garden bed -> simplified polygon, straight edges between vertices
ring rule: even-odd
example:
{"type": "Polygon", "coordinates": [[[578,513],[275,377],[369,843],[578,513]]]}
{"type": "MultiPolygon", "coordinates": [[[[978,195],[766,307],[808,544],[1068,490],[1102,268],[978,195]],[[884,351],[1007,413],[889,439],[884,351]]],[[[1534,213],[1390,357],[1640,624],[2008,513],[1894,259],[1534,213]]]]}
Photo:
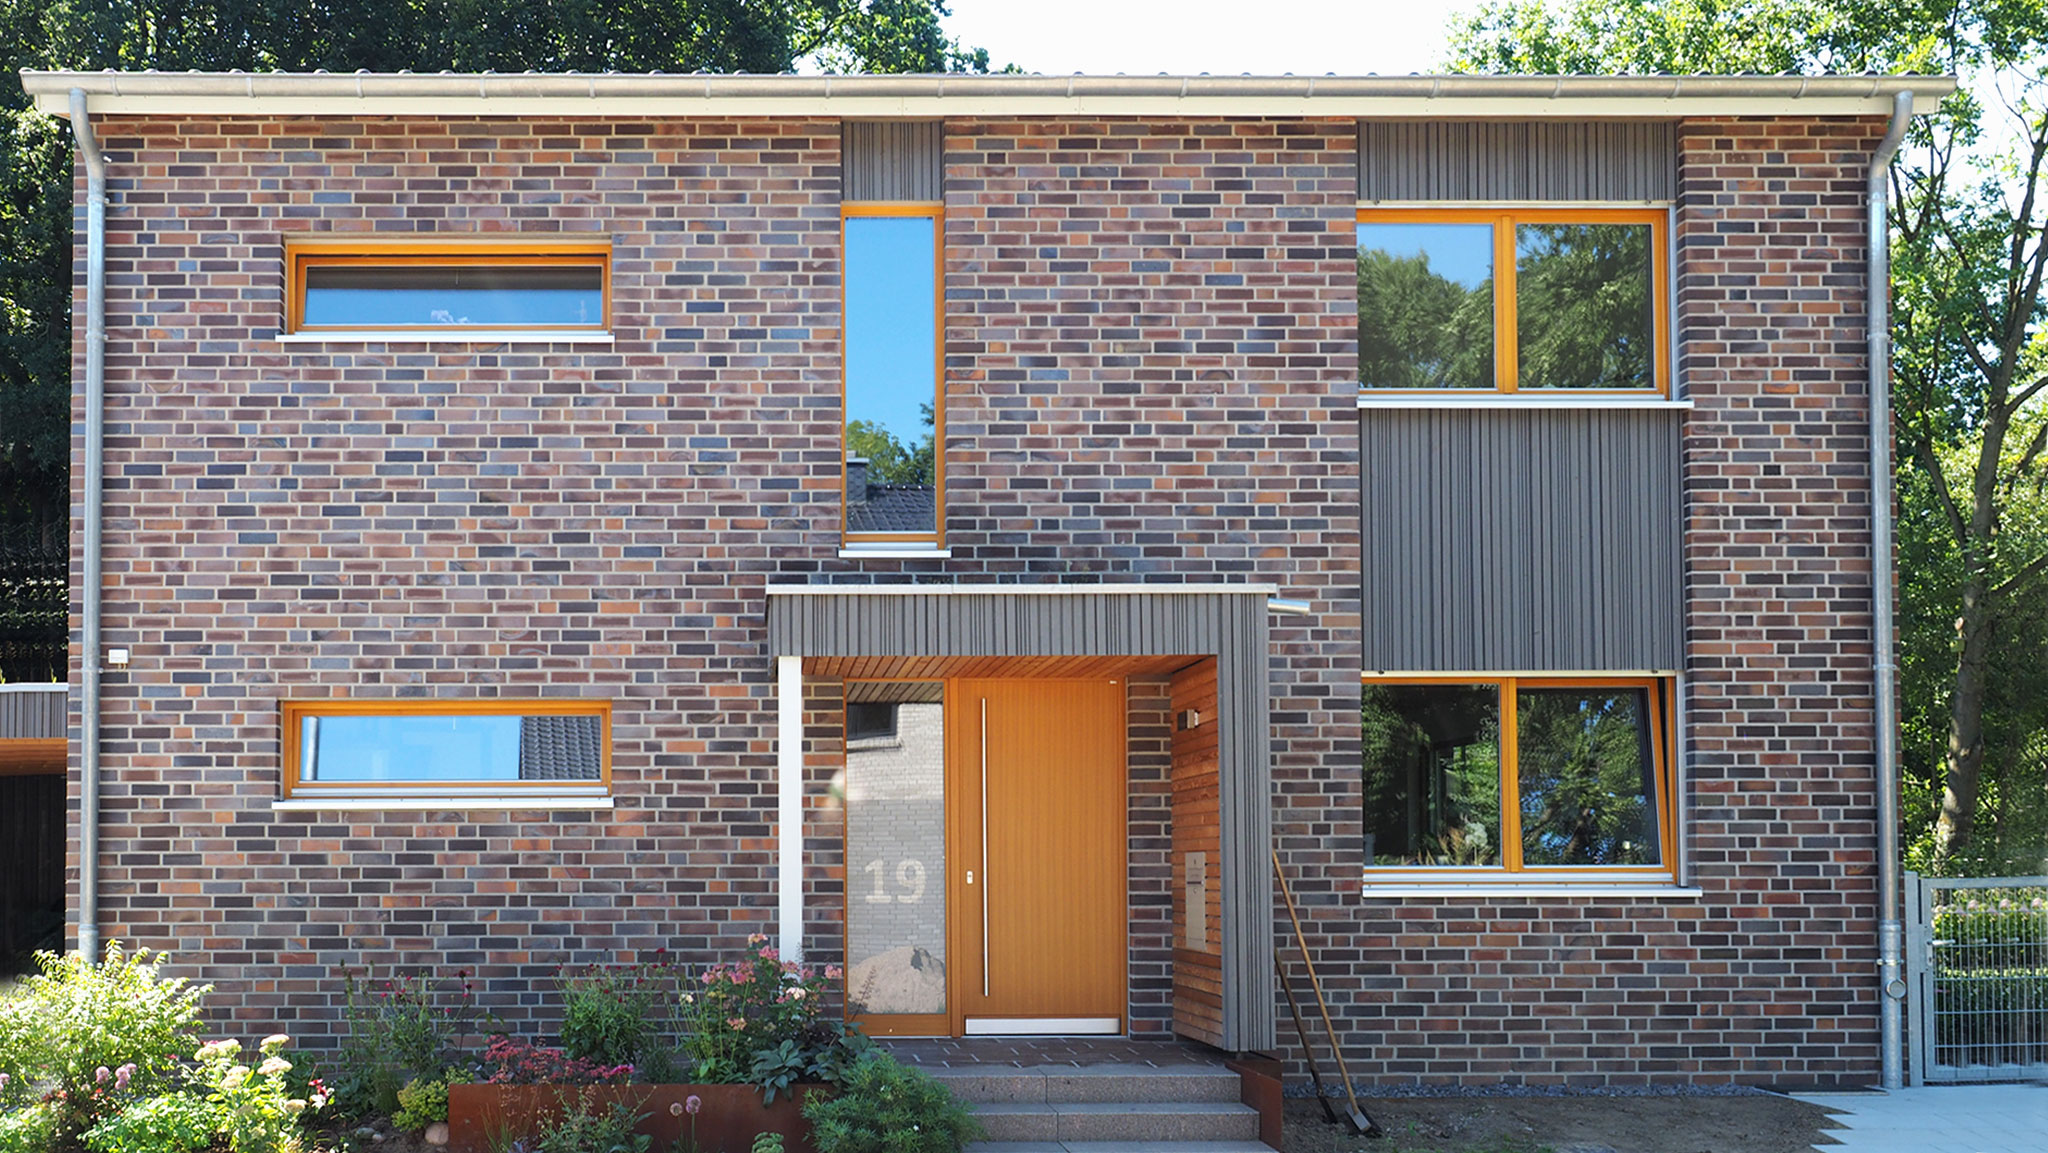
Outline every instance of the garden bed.
{"type": "Polygon", "coordinates": [[[583,1086],[468,1084],[448,1088],[449,1153],[495,1153],[515,1137],[540,1131],[552,1118],[577,1108],[598,1112],[622,1103],[642,1117],[634,1131],[653,1137],[654,1147],[663,1150],[679,1140],[689,1141],[705,1153],[744,1153],[761,1132],[783,1135],[785,1153],[814,1153],[809,1126],[799,1112],[803,1100],[826,1087],[802,1085],[766,1104],[760,1088],[739,1084],[609,1085],[583,1086]]]}

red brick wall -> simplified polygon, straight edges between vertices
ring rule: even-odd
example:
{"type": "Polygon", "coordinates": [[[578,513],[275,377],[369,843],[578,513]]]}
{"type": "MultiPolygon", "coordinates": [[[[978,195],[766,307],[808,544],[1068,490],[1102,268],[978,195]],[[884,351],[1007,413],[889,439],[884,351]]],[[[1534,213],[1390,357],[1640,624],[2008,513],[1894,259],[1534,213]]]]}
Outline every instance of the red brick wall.
{"type": "Polygon", "coordinates": [[[1372,1081],[1867,1083],[1876,1071],[1874,823],[1862,187],[1881,122],[1692,122],[1681,131],[1678,318],[1681,370],[1693,406],[1685,425],[1688,792],[1680,826],[1701,898],[1513,897],[1359,899],[1355,873],[1314,909],[1323,979],[1341,1008],[1352,1072],[1372,1081]]]}
{"type": "MultiPolygon", "coordinates": [[[[551,1018],[556,966],[673,949],[703,961],[773,927],[774,706],[762,611],[768,582],[898,579],[1272,581],[1319,614],[1273,620],[1274,831],[1360,1078],[1809,1081],[1873,1069],[1869,694],[1858,188],[1874,125],[1778,125],[1763,129],[1703,124],[1685,132],[1680,324],[1695,407],[1688,428],[1692,805],[1685,823],[1704,899],[1362,899],[1359,882],[1357,477],[1352,294],[1353,131],[1350,122],[952,122],[947,135],[948,561],[839,560],[837,122],[332,121],[152,122],[108,118],[100,127],[111,161],[107,640],[136,654],[107,684],[103,935],[174,951],[240,1033],[329,1029],[346,966],[470,968],[507,1018],[551,1018]],[[611,697],[617,808],[609,812],[277,813],[278,698],[340,694],[611,697]],[[282,240],[290,233],[336,231],[586,231],[614,237],[614,346],[280,346],[282,240]]],[[[1165,1019],[1167,697],[1149,681],[1132,686],[1133,1018],[1142,1031],[1165,1019]]],[[[837,690],[819,684],[811,698],[807,885],[819,957],[834,958],[843,873],[825,788],[835,767],[837,690]]]]}

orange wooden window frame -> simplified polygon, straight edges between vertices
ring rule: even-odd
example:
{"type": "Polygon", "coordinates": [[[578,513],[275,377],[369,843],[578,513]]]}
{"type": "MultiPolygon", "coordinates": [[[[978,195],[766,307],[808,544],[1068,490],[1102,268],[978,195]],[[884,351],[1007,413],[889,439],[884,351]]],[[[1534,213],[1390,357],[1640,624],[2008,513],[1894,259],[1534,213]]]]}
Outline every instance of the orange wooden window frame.
{"type": "Polygon", "coordinates": [[[498,796],[610,796],[612,780],[612,704],[609,700],[519,699],[463,700],[303,699],[280,701],[283,755],[282,794],[285,798],[314,796],[339,797],[423,795],[498,796]],[[301,780],[302,720],[322,716],[502,716],[598,716],[601,724],[599,777],[595,781],[527,780],[327,782],[301,780]]]}
{"type": "Polygon", "coordinates": [[[612,303],[611,248],[608,243],[541,243],[533,242],[471,243],[365,242],[358,244],[312,244],[288,246],[286,258],[286,333],[340,333],[363,330],[438,333],[517,331],[554,331],[597,332],[608,329],[612,303]],[[601,283],[601,318],[596,323],[579,325],[399,325],[377,324],[307,325],[304,321],[307,270],[324,265],[395,268],[528,267],[584,267],[598,269],[601,283]]]}
{"type": "Polygon", "coordinates": [[[1675,880],[1677,864],[1677,823],[1672,768],[1676,755],[1671,696],[1676,687],[1672,678],[1659,676],[1573,677],[1537,676],[1503,676],[1476,674],[1364,675],[1364,684],[1489,686],[1497,689],[1501,724],[1500,751],[1502,864],[1484,867],[1407,865],[1367,866],[1368,872],[1436,882],[1573,881],[1597,882],[1675,880]],[[1646,691],[1654,768],[1656,816],[1663,862],[1654,866],[1591,865],[1529,866],[1522,861],[1522,835],[1519,803],[1518,690],[1523,689],[1636,688],[1646,691]]]}
{"type": "MultiPolygon", "coordinates": [[[[1671,355],[1669,215],[1665,209],[1607,208],[1360,208],[1355,223],[1490,224],[1493,230],[1495,371],[1493,392],[1567,397],[1668,395],[1670,391],[1671,355]],[[1522,224],[1603,224],[1648,225],[1651,229],[1651,293],[1653,300],[1653,388],[1607,389],[1540,388],[1523,390],[1519,386],[1515,226],[1522,224]]],[[[1371,395],[1460,395],[1481,392],[1476,389],[1367,389],[1371,395]]]]}
{"type": "Polygon", "coordinates": [[[841,493],[841,539],[848,543],[878,544],[893,543],[943,545],[946,520],[945,459],[945,343],[946,339],[944,213],[942,202],[854,202],[841,205],[841,251],[842,255],[840,351],[841,447],[838,463],[841,493]],[[846,221],[861,218],[925,218],[931,221],[934,243],[934,478],[935,517],[933,531],[917,533],[855,533],[848,529],[848,505],[845,486],[845,434],[847,406],[847,364],[846,295],[849,290],[844,261],[846,221]]]}

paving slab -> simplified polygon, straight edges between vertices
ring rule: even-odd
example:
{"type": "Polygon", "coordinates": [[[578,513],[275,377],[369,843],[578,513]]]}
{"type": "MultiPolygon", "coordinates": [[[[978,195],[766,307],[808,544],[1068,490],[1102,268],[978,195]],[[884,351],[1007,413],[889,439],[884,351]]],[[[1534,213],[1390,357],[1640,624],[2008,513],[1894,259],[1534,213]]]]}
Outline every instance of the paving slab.
{"type": "Polygon", "coordinates": [[[2048,1084],[1929,1086],[1862,1093],[1798,1093],[1793,1097],[1837,1112],[1827,1136],[1838,1143],[1816,1143],[1814,1148],[1825,1153],[2041,1153],[2048,1148],[2048,1084]]]}

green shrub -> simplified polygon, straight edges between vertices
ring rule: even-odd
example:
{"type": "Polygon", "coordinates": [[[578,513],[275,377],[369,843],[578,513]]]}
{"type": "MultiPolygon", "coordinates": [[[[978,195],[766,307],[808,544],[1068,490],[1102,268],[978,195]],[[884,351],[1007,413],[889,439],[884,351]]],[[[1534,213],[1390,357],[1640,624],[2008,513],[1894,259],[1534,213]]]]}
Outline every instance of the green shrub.
{"type": "Polygon", "coordinates": [[[631,1064],[641,1069],[649,1064],[662,1038],[657,1012],[664,992],[673,980],[673,970],[664,962],[611,966],[593,966],[577,974],[561,976],[560,983],[566,1002],[561,1037],[563,1048],[569,1056],[605,1065],[631,1064]]]}
{"type": "Polygon", "coordinates": [[[983,1129],[941,1083],[921,1071],[901,1064],[882,1052],[870,1052],[845,1072],[837,1095],[828,1098],[820,1094],[806,1100],[802,1114],[813,1125],[812,1138],[818,1153],[959,1153],[967,1143],[981,1138],[983,1129]]]}
{"type": "Polygon", "coordinates": [[[26,979],[0,1002],[0,1151],[73,1147],[81,1135],[134,1100],[178,1086],[181,1058],[192,1050],[198,1038],[198,1002],[206,987],[192,988],[182,979],[157,976],[161,955],[142,950],[126,954],[118,941],[109,941],[98,965],[80,954],[38,954],[41,972],[26,979]]]}
{"type": "Polygon", "coordinates": [[[423,973],[376,982],[345,974],[347,1035],[334,1059],[333,1092],[337,1113],[350,1118],[393,1114],[399,1109],[398,1090],[413,1078],[438,1076],[446,1068],[468,1066],[472,1060],[471,1047],[499,1027],[497,1020],[477,1003],[468,970],[458,970],[452,978],[436,980],[423,973]]]}
{"type": "Polygon", "coordinates": [[[415,1078],[397,1091],[399,1107],[392,1115],[392,1121],[398,1128],[416,1132],[424,1131],[431,1123],[448,1121],[448,1086],[469,1083],[472,1078],[460,1069],[451,1069],[436,1079],[415,1078]]]}

